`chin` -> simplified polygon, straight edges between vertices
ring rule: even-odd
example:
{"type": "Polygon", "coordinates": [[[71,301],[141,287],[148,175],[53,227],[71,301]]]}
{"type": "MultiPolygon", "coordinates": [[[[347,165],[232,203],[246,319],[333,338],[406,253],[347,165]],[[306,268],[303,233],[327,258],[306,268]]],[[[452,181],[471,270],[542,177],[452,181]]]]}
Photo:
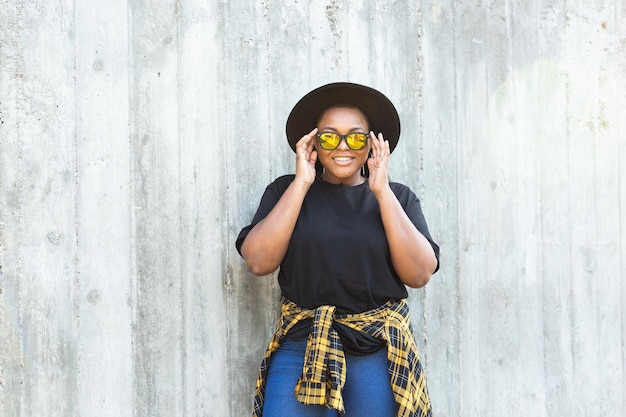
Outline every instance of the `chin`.
{"type": "Polygon", "coordinates": [[[339,179],[341,179],[345,180],[357,177],[361,174],[360,173],[359,170],[355,172],[330,172],[330,174],[339,179]]]}

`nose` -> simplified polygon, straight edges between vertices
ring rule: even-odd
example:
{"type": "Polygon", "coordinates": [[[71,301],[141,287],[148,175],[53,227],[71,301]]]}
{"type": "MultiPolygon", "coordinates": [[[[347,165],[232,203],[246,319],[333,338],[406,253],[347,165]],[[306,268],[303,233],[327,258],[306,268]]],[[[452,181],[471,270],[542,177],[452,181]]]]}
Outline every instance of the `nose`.
{"type": "Polygon", "coordinates": [[[347,137],[343,136],[344,137],[340,137],[339,146],[338,144],[337,149],[346,150],[350,150],[350,149],[347,143],[347,137]]]}

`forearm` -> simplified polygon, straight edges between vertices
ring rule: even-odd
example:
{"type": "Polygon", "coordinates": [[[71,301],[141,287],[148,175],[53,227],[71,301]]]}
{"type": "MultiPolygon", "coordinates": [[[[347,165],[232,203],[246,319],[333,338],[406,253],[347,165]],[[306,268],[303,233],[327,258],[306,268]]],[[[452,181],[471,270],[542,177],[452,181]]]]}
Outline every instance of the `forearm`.
{"type": "Polygon", "coordinates": [[[279,266],[285,255],[306,194],[310,186],[294,179],[269,214],[253,228],[246,237],[240,249],[249,271],[258,276],[267,275],[275,271],[279,266]]]}
{"type": "Polygon", "coordinates": [[[389,246],[392,263],[396,272],[405,285],[418,288],[427,284],[437,265],[437,260],[430,242],[422,235],[411,221],[392,191],[389,189],[379,193],[378,198],[382,220],[389,246]]]}

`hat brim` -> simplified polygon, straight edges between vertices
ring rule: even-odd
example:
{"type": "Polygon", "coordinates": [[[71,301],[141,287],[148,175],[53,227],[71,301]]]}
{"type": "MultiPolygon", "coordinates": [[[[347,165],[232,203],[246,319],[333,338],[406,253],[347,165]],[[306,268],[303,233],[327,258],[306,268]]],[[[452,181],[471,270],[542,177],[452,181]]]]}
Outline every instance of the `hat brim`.
{"type": "Polygon", "coordinates": [[[368,118],[370,124],[369,128],[376,134],[382,133],[385,140],[389,140],[390,150],[394,150],[398,142],[400,134],[400,122],[398,114],[392,102],[382,93],[370,87],[352,83],[341,82],[328,84],[312,90],[298,101],[289,114],[286,124],[286,133],[290,147],[295,151],[295,146],[298,141],[316,127],[319,117],[324,110],[338,103],[352,105],[362,110],[368,118]]]}

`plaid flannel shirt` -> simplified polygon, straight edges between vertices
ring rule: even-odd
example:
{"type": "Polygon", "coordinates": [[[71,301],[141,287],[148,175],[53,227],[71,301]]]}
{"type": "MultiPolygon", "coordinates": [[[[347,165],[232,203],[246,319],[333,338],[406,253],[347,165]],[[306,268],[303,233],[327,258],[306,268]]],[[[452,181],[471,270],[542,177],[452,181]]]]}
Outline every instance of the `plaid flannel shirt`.
{"type": "Polygon", "coordinates": [[[334,321],[387,342],[388,369],[393,393],[398,409],[397,417],[431,417],[431,409],[426,384],[417,349],[409,324],[409,309],[405,300],[391,301],[376,309],[356,314],[336,315],[334,306],[322,306],[313,310],[305,310],[283,297],[281,309],[282,313],[259,369],[256,385],[253,417],[262,417],[266,378],[272,354],[277,351],[290,329],[301,320],[312,318],[313,324],[307,343],[303,373],[294,389],[297,400],[306,404],[319,404],[338,411],[341,415],[345,414],[341,391],[344,385],[346,376],[345,358],[341,341],[339,336],[332,326],[334,321]]]}

